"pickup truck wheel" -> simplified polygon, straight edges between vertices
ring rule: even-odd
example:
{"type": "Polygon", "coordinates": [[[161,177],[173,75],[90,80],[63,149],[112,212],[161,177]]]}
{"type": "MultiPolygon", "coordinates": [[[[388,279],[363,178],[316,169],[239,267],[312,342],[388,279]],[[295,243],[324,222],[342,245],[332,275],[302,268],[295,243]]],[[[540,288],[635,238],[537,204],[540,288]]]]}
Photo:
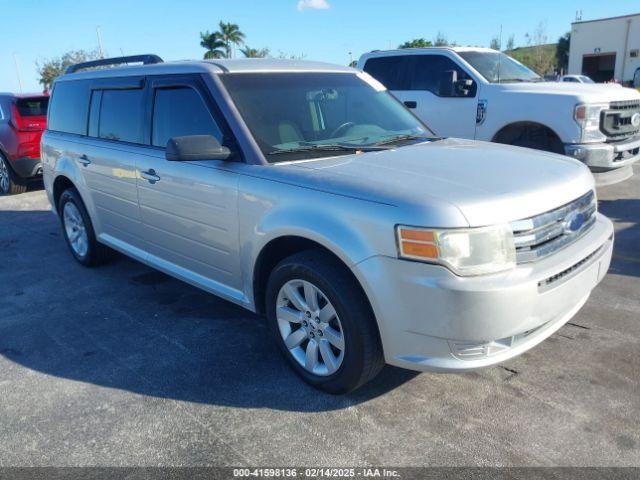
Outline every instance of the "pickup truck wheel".
{"type": "Polygon", "coordinates": [[[266,303],[269,325],[282,352],[295,371],[308,383],[315,387],[332,394],[340,394],[352,391],[376,376],[384,364],[382,349],[374,317],[366,298],[347,268],[331,256],[323,252],[310,250],[296,254],[280,262],[273,270],[268,281],[266,303]]]}
{"type": "Polygon", "coordinates": [[[16,180],[12,171],[7,162],[6,158],[0,153],[0,195],[4,195],[24,193],[28,187],[25,184],[19,183],[16,180]]]}
{"type": "Polygon", "coordinates": [[[84,266],[96,266],[104,263],[109,257],[109,251],[107,247],[97,242],[91,221],[83,202],[78,193],[74,188],[69,188],[61,194],[58,205],[58,212],[62,225],[63,233],[67,244],[75,259],[84,266]]]}

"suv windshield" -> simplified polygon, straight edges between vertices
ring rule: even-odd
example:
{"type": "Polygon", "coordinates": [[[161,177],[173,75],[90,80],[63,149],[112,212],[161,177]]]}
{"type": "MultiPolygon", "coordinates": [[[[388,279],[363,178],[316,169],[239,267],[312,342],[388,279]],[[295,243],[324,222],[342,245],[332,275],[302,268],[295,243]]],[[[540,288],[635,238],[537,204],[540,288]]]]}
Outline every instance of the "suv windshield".
{"type": "Polygon", "coordinates": [[[433,133],[378,83],[367,75],[347,73],[244,73],[221,75],[221,79],[269,163],[314,158],[322,156],[351,154],[355,152],[382,149],[414,142],[424,141],[433,137],[433,133]]]}
{"type": "Polygon", "coordinates": [[[457,53],[475,69],[488,81],[492,83],[525,82],[538,82],[543,80],[540,76],[522,64],[505,54],[500,52],[476,51],[463,51],[457,53]]]}

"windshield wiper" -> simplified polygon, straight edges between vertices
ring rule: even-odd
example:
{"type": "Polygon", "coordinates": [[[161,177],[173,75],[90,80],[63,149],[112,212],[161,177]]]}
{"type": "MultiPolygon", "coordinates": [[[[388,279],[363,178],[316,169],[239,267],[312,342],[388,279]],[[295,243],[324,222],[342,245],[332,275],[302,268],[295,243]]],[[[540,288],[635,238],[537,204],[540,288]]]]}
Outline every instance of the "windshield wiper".
{"type": "Polygon", "coordinates": [[[397,135],[391,138],[374,143],[373,145],[377,146],[381,146],[386,145],[400,141],[421,139],[428,140],[433,140],[433,137],[426,137],[422,135],[410,134],[405,134],[401,135],[397,135]]]}
{"type": "Polygon", "coordinates": [[[384,150],[387,148],[381,148],[376,145],[372,146],[340,144],[314,144],[312,145],[304,145],[297,147],[282,149],[278,149],[267,153],[267,155],[274,155],[292,153],[307,152],[345,151],[353,152],[364,151],[362,152],[384,150]]]}

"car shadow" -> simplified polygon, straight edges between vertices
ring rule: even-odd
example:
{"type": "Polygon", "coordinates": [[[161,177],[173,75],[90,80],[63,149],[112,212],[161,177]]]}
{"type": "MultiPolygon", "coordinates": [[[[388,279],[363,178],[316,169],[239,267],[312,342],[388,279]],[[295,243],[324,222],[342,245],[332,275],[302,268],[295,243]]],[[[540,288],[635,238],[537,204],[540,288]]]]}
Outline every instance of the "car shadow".
{"type": "Polygon", "coordinates": [[[0,265],[0,322],[0,356],[24,367],[43,374],[154,397],[244,408],[267,408],[292,411],[317,412],[341,409],[376,398],[411,380],[416,373],[388,366],[371,382],[349,395],[335,396],[325,394],[303,383],[288,366],[271,337],[264,318],[120,255],[103,268],[87,269],[75,263],[67,249],[54,214],[40,211],[0,211],[0,240],[7,260],[0,265]]]}
{"type": "Polygon", "coordinates": [[[622,275],[640,277],[640,199],[618,199],[614,200],[599,200],[599,211],[616,223],[614,251],[611,265],[610,272],[622,275]]]}

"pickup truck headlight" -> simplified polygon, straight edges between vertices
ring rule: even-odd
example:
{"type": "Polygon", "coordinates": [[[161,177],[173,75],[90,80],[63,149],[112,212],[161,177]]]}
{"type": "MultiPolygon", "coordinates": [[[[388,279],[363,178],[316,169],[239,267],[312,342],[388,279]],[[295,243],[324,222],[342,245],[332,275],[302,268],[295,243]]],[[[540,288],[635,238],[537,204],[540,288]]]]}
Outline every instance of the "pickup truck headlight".
{"type": "Polygon", "coordinates": [[[600,120],[602,111],[608,108],[608,104],[580,104],[575,107],[574,114],[574,119],[582,129],[581,138],[581,142],[590,142],[605,141],[606,137],[600,130],[600,120]]]}
{"type": "Polygon", "coordinates": [[[458,276],[470,276],[494,273],[511,269],[515,267],[515,245],[511,227],[505,224],[496,226],[465,229],[429,229],[398,225],[396,229],[398,249],[400,258],[408,259],[440,264],[448,268],[458,276]]]}

